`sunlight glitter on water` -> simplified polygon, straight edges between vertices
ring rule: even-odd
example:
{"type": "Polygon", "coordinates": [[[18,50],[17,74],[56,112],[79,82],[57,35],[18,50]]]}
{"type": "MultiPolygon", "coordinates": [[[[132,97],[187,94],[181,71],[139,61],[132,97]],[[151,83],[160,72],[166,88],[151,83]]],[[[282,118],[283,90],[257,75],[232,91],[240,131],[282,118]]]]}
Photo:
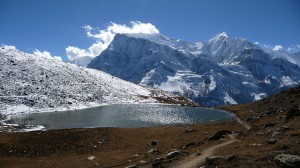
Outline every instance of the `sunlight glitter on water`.
{"type": "Polygon", "coordinates": [[[118,104],[116,105],[101,106],[99,107],[79,110],[71,111],[28,114],[13,116],[7,122],[7,123],[23,125],[41,125],[48,129],[78,128],[93,127],[144,127],[161,125],[180,124],[192,124],[209,122],[213,120],[217,121],[230,120],[235,116],[228,112],[222,110],[206,108],[197,108],[169,105],[147,104],[118,104]]]}

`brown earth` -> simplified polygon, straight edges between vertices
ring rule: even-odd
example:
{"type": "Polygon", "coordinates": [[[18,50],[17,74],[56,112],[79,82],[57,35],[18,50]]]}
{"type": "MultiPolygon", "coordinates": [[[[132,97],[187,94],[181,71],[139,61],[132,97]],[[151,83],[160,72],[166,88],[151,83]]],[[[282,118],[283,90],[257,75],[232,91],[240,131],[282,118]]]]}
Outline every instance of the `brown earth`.
{"type": "Polygon", "coordinates": [[[286,114],[293,109],[298,109],[300,105],[300,86],[285,92],[278,94],[266,99],[248,104],[236,106],[227,106],[222,108],[235,113],[240,118],[240,122],[235,121],[197,125],[188,125],[166,126],[143,128],[111,128],[77,129],[57,130],[15,133],[0,132],[0,167],[97,167],[125,167],[131,165],[136,165],[140,167],[152,167],[152,165],[159,167],[180,167],[180,165],[185,165],[185,167],[198,167],[205,164],[205,158],[212,156],[224,156],[223,158],[213,162],[206,162],[206,167],[275,167],[274,157],[280,153],[300,154],[300,116],[285,117],[291,114],[298,115],[299,112],[286,114]],[[224,136],[219,140],[207,140],[220,130],[228,130],[233,133],[224,136]],[[180,149],[180,154],[173,157],[166,157],[167,153],[180,149]],[[267,141],[272,138],[277,141],[273,144],[268,144],[267,141]],[[152,146],[151,141],[159,141],[158,145],[152,146]],[[148,151],[155,148],[158,150],[149,154],[148,151]],[[88,160],[88,156],[94,156],[95,160],[88,160]],[[248,130],[246,126],[252,127],[248,130]],[[202,156],[203,159],[198,159],[202,156]]]}

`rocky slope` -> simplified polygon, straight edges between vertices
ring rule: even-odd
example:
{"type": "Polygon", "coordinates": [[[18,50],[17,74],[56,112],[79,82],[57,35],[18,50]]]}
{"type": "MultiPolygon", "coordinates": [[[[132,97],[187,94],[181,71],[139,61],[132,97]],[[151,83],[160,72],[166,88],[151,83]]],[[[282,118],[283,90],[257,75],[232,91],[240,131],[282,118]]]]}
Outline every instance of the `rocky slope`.
{"type": "Polygon", "coordinates": [[[182,95],[194,100],[201,104],[209,106],[244,103],[254,101],[279,92],[283,90],[294,86],[300,82],[300,67],[294,62],[273,55],[256,45],[244,39],[238,38],[231,38],[225,33],[221,33],[207,42],[190,43],[185,41],[172,39],[160,34],[117,34],[107,49],[104,51],[89,64],[88,67],[104,71],[117,77],[134,83],[161,89],[182,95]]]}
{"type": "Polygon", "coordinates": [[[18,50],[0,47],[0,56],[0,115],[7,115],[22,112],[28,112],[49,111],[64,110],[89,107],[105,104],[118,103],[150,103],[161,102],[185,104],[191,103],[191,101],[172,94],[157,90],[145,88],[117,78],[103,72],[76,66],[72,64],[62,62],[58,60],[40,57],[18,51],[18,50]]]}

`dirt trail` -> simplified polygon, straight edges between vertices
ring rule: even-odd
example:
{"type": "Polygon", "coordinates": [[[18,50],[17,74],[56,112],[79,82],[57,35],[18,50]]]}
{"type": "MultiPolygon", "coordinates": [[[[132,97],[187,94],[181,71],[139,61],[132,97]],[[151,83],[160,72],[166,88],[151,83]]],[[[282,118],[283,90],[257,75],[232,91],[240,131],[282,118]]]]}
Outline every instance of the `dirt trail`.
{"type": "Polygon", "coordinates": [[[213,155],[218,148],[228,145],[237,141],[239,141],[234,137],[237,135],[233,134],[232,134],[228,136],[230,139],[226,141],[221,143],[222,144],[215,145],[205,149],[202,151],[200,156],[198,156],[195,154],[193,154],[187,157],[183,160],[178,163],[177,163],[170,167],[175,168],[195,168],[200,166],[204,164],[207,157],[209,157],[213,155]]]}
{"type": "Polygon", "coordinates": [[[252,129],[251,128],[251,124],[250,126],[247,122],[241,120],[241,119],[237,117],[236,119],[238,123],[242,125],[248,130],[252,129]]]}
{"type": "MultiPolygon", "coordinates": [[[[205,149],[202,151],[200,156],[196,155],[197,154],[192,154],[187,157],[183,160],[179,162],[178,162],[171,166],[173,168],[195,168],[200,166],[204,164],[207,157],[211,157],[218,149],[222,147],[238,141],[238,139],[236,139],[237,134],[232,134],[228,135],[229,139],[224,142],[221,143],[210,147],[205,149]]],[[[237,122],[242,125],[248,130],[252,129],[251,128],[251,127],[247,122],[243,121],[239,118],[236,118],[237,122]]]]}

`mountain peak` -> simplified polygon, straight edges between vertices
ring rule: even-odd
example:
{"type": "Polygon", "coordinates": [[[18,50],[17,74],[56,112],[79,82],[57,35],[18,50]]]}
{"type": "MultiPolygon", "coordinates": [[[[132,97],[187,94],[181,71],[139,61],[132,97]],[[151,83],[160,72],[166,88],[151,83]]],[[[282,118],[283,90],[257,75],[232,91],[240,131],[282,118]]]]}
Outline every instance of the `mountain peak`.
{"type": "Polygon", "coordinates": [[[222,32],[218,34],[213,38],[211,39],[214,40],[222,40],[220,39],[224,40],[222,39],[228,39],[229,37],[229,36],[226,32],[222,32]]]}
{"type": "Polygon", "coordinates": [[[228,38],[229,36],[226,32],[222,32],[220,33],[216,36],[220,36],[228,38]]]}

